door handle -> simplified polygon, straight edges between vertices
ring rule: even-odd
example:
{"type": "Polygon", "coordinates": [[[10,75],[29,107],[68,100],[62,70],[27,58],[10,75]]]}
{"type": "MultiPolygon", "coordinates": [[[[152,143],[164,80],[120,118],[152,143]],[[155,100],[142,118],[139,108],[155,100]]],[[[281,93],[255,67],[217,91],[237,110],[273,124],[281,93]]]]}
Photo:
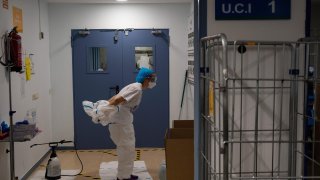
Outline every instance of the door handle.
{"type": "Polygon", "coordinates": [[[117,86],[112,86],[108,88],[111,90],[115,90],[116,94],[118,94],[120,90],[119,85],[115,85],[117,86]]]}

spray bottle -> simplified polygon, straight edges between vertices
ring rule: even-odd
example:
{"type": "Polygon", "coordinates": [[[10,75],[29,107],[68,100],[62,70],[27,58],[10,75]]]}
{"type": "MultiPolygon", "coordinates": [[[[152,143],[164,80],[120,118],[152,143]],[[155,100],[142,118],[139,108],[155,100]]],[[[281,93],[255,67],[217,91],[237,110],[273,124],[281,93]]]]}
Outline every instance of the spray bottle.
{"type": "Polygon", "coordinates": [[[34,144],[29,147],[32,148],[33,146],[42,145],[48,144],[51,149],[51,154],[46,167],[45,179],[52,179],[50,180],[56,179],[60,179],[61,177],[61,167],[60,162],[58,158],[56,153],[56,149],[58,146],[58,144],[69,143],[73,142],[72,141],[68,141],[62,140],[58,142],[52,142],[40,144],[34,144]]]}

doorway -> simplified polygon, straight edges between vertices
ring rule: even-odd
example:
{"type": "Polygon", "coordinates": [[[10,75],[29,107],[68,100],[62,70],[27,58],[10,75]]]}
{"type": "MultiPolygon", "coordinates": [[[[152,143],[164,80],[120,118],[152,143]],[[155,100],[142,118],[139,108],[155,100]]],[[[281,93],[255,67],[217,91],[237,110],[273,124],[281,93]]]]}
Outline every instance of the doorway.
{"type": "Polygon", "coordinates": [[[91,118],[84,113],[81,104],[83,100],[95,101],[103,99],[106,100],[116,94],[120,89],[129,84],[135,82],[135,78],[138,72],[140,67],[147,67],[153,69],[157,75],[157,85],[154,89],[144,91],[142,101],[138,110],[134,112],[134,124],[136,136],[136,147],[164,147],[164,137],[166,129],[169,127],[169,29],[106,29],[84,30],[75,29],[71,31],[72,35],[73,82],[74,104],[74,120],[75,142],[78,149],[103,149],[116,148],[109,137],[108,128],[101,125],[92,123],[91,118]]]}

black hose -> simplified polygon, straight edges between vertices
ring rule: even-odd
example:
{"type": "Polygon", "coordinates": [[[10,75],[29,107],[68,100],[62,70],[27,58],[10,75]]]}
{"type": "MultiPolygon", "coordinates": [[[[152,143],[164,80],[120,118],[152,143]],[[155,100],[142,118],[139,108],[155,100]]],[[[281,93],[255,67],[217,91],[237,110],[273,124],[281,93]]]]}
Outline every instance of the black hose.
{"type": "Polygon", "coordinates": [[[83,163],[80,158],[78,154],[78,151],[76,147],[76,145],[74,142],[74,147],[77,157],[79,160],[81,165],[81,169],[80,172],[74,175],[60,175],[63,176],[77,176],[81,174],[83,170],[83,163]]]}
{"type": "Polygon", "coordinates": [[[67,175],[69,174],[63,175],[61,173],[61,176],[77,176],[81,174],[83,170],[83,164],[78,153],[78,150],[75,142],[73,142],[74,148],[74,149],[76,152],[77,158],[79,159],[81,166],[80,172],[76,174],[72,175],[73,174],[67,175]]]}
{"type": "Polygon", "coordinates": [[[56,147],[59,145],[57,144],[71,143],[73,142],[75,151],[78,159],[79,159],[81,165],[81,169],[80,172],[74,175],[60,175],[63,176],[77,176],[81,174],[83,170],[83,163],[80,158],[78,152],[77,147],[76,149],[76,145],[73,141],[70,141],[62,140],[58,142],[50,142],[48,143],[34,144],[29,147],[31,148],[35,146],[42,145],[49,145],[50,147],[54,146],[56,147]]]}

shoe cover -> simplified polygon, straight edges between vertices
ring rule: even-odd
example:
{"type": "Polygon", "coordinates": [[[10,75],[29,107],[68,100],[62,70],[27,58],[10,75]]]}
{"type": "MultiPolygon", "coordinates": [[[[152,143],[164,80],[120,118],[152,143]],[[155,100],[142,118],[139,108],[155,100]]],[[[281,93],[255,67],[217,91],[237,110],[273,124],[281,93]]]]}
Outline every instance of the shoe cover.
{"type": "MultiPolygon", "coordinates": [[[[121,179],[124,180],[138,180],[138,176],[132,175],[130,176],[132,177],[125,179],[121,179]]],[[[118,177],[117,180],[120,180],[118,177]]]]}
{"type": "Polygon", "coordinates": [[[131,179],[134,180],[138,180],[139,178],[139,177],[135,175],[131,175],[131,179]]]}

